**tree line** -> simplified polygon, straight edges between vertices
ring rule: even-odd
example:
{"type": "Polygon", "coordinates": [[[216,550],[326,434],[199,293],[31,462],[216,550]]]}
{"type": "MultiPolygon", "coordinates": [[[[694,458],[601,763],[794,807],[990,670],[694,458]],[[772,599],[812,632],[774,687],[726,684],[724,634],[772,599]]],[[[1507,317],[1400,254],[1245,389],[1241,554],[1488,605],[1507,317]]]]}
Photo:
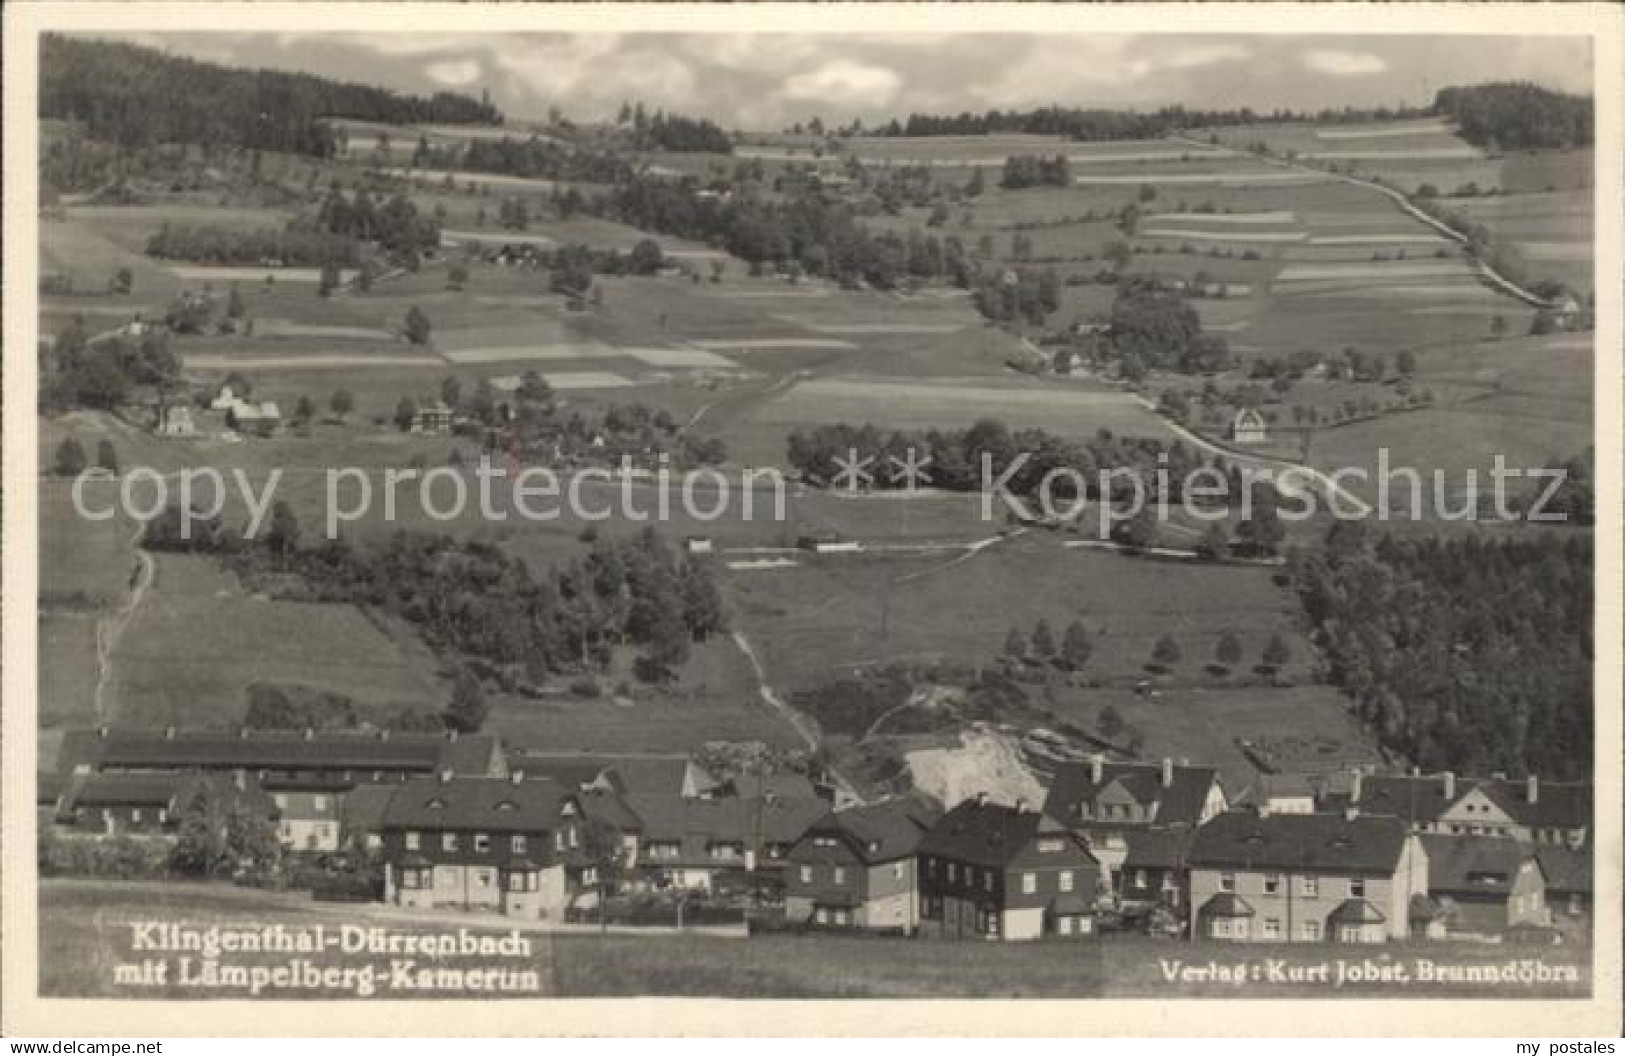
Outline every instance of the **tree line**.
{"type": "Polygon", "coordinates": [[[1501,82],[1447,87],[1435,94],[1434,111],[1455,121],[1459,134],[1472,144],[1491,151],[1571,148],[1591,146],[1594,140],[1594,102],[1593,98],[1548,89],[1529,82],[1501,82]]]}
{"type": "Polygon", "coordinates": [[[217,519],[190,525],[190,539],[181,538],[181,511],[173,506],[146,525],[142,545],[153,550],[218,554],[253,590],[310,601],[373,606],[413,623],[439,655],[478,659],[538,681],[563,672],[603,673],[619,647],[639,649],[634,670],[647,681],[669,680],[687,658],[692,644],[727,628],[721,596],[706,564],[678,556],[652,528],[626,538],[594,536],[588,555],[540,573],[494,544],[402,529],[382,539],[353,543],[343,537],[303,546],[298,519],[287,503],[279,501],[258,538],[249,539],[217,519]]]}
{"type": "Polygon", "coordinates": [[[954,136],[1014,133],[1068,137],[1079,141],[1100,141],[1157,138],[1181,129],[1305,121],[1342,123],[1427,116],[1429,110],[1409,107],[1326,110],[1316,113],[1279,108],[1261,112],[1245,107],[1227,110],[1190,109],[1175,105],[1148,112],[1050,106],[1027,111],[991,110],[982,114],[936,115],[913,113],[901,121],[895,118],[873,131],[879,136],[954,136]]]}
{"type": "Polygon", "coordinates": [[[1334,679],[1352,696],[1357,713],[1385,744],[1427,768],[1479,774],[1501,771],[1571,779],[1589,776],[1593,733],[1592,658],[1593,547],[1589,535],[1548,533],[1492,542],[1475,535],[1446,539],[1374,534],[1357,521],[1333,525],[1321,550],[1299,558],[1293,571],[1297,589],[1334,679]]]}
{"type": "Polygon", "coordinates": [[[487,101],[443,91],[426,98],[308,74],[232,68],[125,43],[45,34],[40,43],[39,116],[80,122],[91,136],[129,149],[174,142],[221,148],[259,149],[327,157],[335,153],[335,135],[324,118],[340,117],[396,124],[419,122],[500,125],[503,115],[487,101]]]}

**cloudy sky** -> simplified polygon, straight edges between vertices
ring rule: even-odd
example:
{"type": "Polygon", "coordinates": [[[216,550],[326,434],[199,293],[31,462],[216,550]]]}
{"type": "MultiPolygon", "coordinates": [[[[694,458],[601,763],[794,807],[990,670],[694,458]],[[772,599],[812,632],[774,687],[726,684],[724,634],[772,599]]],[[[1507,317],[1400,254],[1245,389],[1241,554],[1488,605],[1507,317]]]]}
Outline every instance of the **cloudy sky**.
{"type": "Polygon", "coordinates": [[[673,111],[708,115],[728,126],[775,129],[816,114],[835,124],[859,115],[868,123],[913,111],[941,113],[1046,105],[1151,107],[1177,102],[1200,107],[1309,108],[1426,102],[1439,86],[1495,79],[1526,79],[1569,90],[1590,92],[1592,68],[1588,41],[1553,37],[1320,36],[1176,34],[1053,35],[1021,34],[768,35],[644,33],[613,34],[278,34],[174,33],[132,38],[177,53],[234,64],[309,71],[416,92],[486,89],[510,117],[541,117],[554,105],[580,120],[610,116],[628,98],[673,111]]]}

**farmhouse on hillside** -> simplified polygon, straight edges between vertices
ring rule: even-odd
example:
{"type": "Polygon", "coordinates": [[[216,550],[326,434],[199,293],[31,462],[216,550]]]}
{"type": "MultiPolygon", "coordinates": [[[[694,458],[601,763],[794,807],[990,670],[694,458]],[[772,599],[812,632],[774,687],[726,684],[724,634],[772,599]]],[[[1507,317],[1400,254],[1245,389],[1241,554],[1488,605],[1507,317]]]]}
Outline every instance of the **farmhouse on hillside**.
{"type": "Polygon", "coordinates": [[[1232,421],[1229,431],[1229,439],[1237,443],[1248,444],[1256,444],[1265,442],[1267,438],[1266,423],[1261,413],[1256,408],[1246,407],[1239,410],[1232,421]]]}

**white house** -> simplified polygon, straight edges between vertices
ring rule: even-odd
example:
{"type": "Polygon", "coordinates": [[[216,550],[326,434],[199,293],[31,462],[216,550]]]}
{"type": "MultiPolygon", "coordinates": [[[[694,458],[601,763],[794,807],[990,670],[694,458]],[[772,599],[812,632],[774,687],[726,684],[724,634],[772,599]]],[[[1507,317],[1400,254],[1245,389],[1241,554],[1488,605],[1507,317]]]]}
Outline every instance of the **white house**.
{"type": "Polygon", "coordinates": [[[1248,407],[1238,411],[1230,427],[1230,439],[1238,443],[1250,444],[1263,443],[1267,438],[1265,418],[1254,408],[1248,407]]]}

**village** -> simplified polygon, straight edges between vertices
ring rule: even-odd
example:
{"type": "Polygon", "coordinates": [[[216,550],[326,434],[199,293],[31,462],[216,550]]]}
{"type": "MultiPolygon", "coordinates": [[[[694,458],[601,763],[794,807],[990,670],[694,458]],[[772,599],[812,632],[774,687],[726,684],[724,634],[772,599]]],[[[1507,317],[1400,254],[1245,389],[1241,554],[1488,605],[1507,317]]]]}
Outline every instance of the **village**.
{"type": "Polygon", "coordinates": [[[1588,944],[1592,903],[1592,786],[1447,773],[1272,775],[1252,788],[1226,791],[1213,768],[1174,762],[1079,761],[1058,767],[1043,802],[997,802],[984,794],[946,805],[915,794],[856,804],[794,772],[718,780],[684,755],[512,751],[490,736],[171,730],[76,730],[63,741],[60,769],[40,782],[39,814],[51,861],[72,862],[78,844],[149,848],[171,869],[194,853],[213,854],[203,873],[256,885],[291,876],[317,898],[548,925],[590,924],[657,931],[702,925],[808,934],[858,931],[909,939],[1111,942],[1114,933],[1135,932],[1206,943],[1378,944],[1446,941],[1535,945],[1588,944]]]}

